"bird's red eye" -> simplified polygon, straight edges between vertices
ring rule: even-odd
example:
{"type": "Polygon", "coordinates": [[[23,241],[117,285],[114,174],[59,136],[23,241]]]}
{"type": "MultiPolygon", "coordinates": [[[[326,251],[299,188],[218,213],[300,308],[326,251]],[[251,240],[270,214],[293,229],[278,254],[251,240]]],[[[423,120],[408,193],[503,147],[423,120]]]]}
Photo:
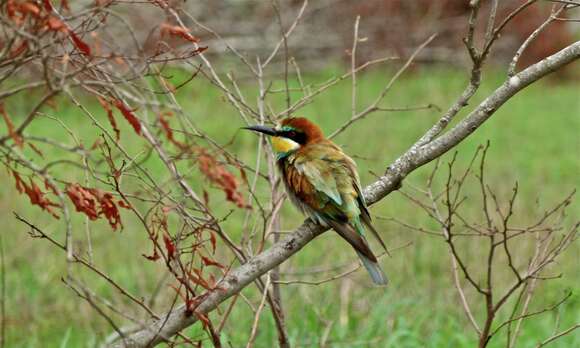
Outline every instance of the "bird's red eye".
{"type": "Polygon", "coordinates": [[[294,131],[289,131],[291,132],[287,132],[289,133],[287,134],[289,138],[293,138],[296,137],[296,132],[294,131]]]}

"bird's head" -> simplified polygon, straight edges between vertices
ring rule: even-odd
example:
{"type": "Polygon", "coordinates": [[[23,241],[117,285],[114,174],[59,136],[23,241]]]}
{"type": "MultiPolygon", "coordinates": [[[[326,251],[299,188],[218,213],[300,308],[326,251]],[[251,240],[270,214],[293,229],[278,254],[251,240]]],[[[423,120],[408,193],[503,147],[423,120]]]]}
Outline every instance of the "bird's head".
{"type": "Polygon", "coordinates": [[[303,147],[325,138],[319,127],[305,118],[299,117],[290,117],[282,120],[273,128],[261,125],[243,128],[268,135],[272,137],[272,145],[274,150],[280,155],[289,154],[303,147]]]}

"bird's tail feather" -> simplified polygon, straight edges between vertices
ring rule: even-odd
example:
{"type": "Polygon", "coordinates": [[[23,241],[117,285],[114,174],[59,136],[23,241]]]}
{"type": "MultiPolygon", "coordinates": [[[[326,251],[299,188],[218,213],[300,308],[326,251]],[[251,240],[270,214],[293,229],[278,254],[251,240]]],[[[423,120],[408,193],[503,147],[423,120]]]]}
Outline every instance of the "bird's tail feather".
{"type": "Polygon", "coordinates": [[[378,263],[370,259],[363,254],[357,251],[357,253],[362,262],[375,284],[384,286],[388,284],[388,280],[386,276],[378,263]]]}

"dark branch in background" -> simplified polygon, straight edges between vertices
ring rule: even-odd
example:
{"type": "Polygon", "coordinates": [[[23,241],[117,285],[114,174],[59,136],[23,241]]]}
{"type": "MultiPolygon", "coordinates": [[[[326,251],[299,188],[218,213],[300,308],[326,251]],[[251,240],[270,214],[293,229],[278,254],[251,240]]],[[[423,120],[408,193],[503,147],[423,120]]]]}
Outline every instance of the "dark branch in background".
{"type": "MultiPolygon", "coordinates": [[[[429,142],[420,141],[414,145],[391,165],[380,179],[365,188],[364,195],[368,204],[374,204],[399,187],[405,177],[413,171],[445,153],[471,134],[480,126],[500,107],[514,95],[529,85],[556,70],[580,58],[580,42],[577,42],[531,66],[510,78],[493,92],[460,122],[445,134],[429,142]]],[[[238,292],[254,280],[280,264],[298,251],[314,238],[325,231],[325,229],[306,220],[302,226],[260,254],[255,256],[239,267],[228,274],[219,284],[222,290],[208,292],[196,308],[196,312],[209,313],[221,303],[238,292]]],[[[150,333],[159,331],[164,336],[171,336],[197,321],[198,317],[189,315],[184,305],[176,310],[166,313],[161,320],[155,320],[150,323],[149,329],[136,332],[127,336],[131,347],[144,347],[158,344],[163,341],[162,337],[150,333]]],[[[121,343],[114,343],[114,347],[122,347],[121,343]]]]}

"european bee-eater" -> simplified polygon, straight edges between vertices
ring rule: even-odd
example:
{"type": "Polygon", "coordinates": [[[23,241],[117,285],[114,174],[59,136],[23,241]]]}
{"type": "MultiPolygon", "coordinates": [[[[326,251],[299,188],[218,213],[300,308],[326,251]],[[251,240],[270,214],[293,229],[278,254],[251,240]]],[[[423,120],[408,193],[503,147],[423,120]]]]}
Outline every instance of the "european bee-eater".
{"type": "Polygon", "coordinates": [[[305,118],[292,117],[284,119],[273,128],[259,125],[244,128],[271,136],[272,146],[277,156],[277,162],[282,178],[291,201],[307,216],[317,223],[326,227],[330,227],[354,247],[363,264],[376,284],[387,285],[387,279],[380,267],[364,236],[365,226],[373,233],[386,250],[386,246],[371,224],[371,218],[362,193],[355,162],[331,141],[325,138],[320,128],[305,118]]]}

